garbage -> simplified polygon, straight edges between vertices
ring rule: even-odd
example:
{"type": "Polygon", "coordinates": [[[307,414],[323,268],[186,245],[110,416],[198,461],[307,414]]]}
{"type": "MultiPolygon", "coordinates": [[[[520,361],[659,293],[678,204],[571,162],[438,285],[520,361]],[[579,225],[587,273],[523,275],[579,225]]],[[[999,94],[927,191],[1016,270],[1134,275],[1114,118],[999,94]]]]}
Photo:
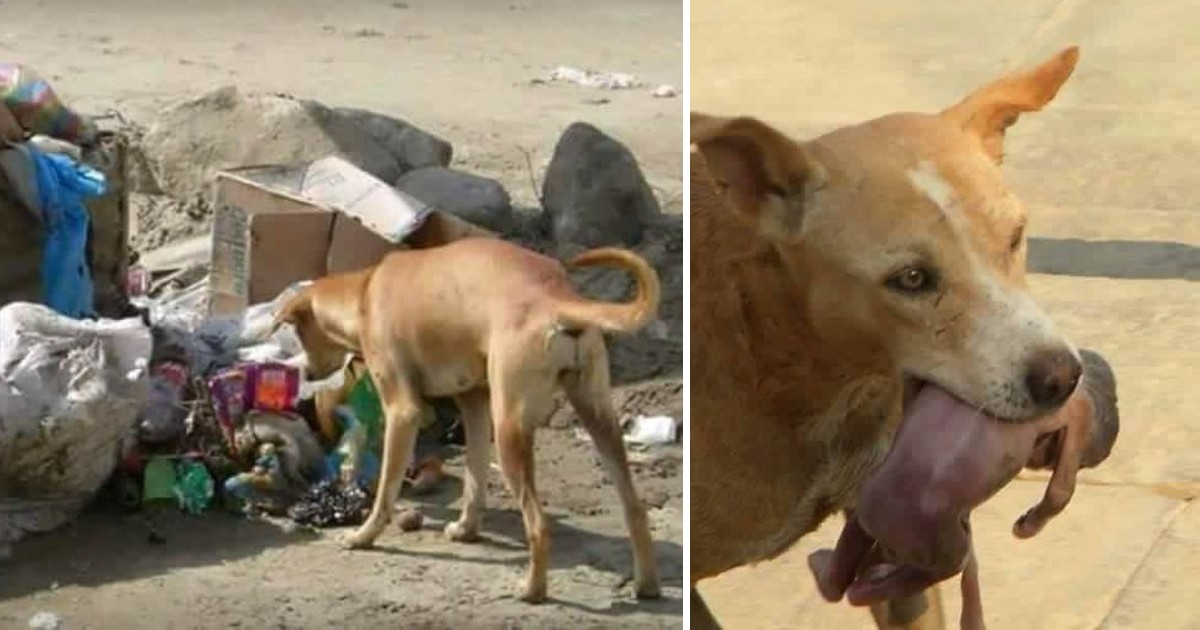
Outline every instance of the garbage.
{"type": "Polygon", "coordinates": [[[82,200],[103,195],[106,189],[106,182],[102,173],[65,155],[46,153],[31,147],[28,152],[34,162],[37,181],[38,203],[46,230],[46,237],[42,261],[41,276],[45,303],[64,315],[78,318],[92,315],[94,310],[93,287],[87,253],[89,214],[82,200]]]}
{"type": "Polygon", "coordinates": [[[93,122],[70,109],[58,98],[54,90],[37,72],[22,64],[4,63],[0,65],[0,102],[6,107],[23,130],[31,134],[43,134],[77,144],[90,144],[95,138],[97,130],[93,122]]]}
{"type": "Polygon", "coordinates": [[[204,464],[190,459],[185,459],[178,462],[176,466],[176,480],[171,490],[181,509],[191,514],[197,515],[202,513],[208,506],[212,499],[214,491],[214,481],[204,464]]]}
{"type": "Polygon", "coordinates": [[[156,456],[150,458],[146,463],[142,471],[143,479],[141,498],[143,505],[159,501],[171,500],[175,498],[174,488],[177,482],[177,473],[174,463],[170,457],[164,456],[156,456]]]}
{"type": "Polygon", "coordinates": [[[341,437],[337,446],[327,459],[327,475],[344,483],[356,482],[362,487],[373,490],[377,482],[380,470],[380,462],[378,454],[369,448],[366,426],[360,422],[351,407],[343,405],[335,408],[334,415],[341,428],[341,437]]]}
{"type": "Polygon", "coordinates": [[[227,496],[241,503],[243,510],[250,513],[262,510],[274,513],[283,502],[282,497],[288,490],[288,482],[284,475],[283,468],[274,444],[265,442],[259,446],[258,456],[251,470],[230,477],[225,481],[224,488],[227,496]]]}
{"type": "Polygon", "coordinates": [[[226,439],[228,444],[233,444],[235,433],[247,408],[246,394],[247,386],[245,370],[237,368],[231,368],[215,374],[206,384],[210,392],[215,418],[226,439]]]}
{"type": "Polygon", "coordinates": [[[68,521],[105,483],[128,446],[134,441],[137,416],[147,397],[147,369],[151,348],[151,335],[140,319],[81,321],[65,318],[42,304],[14,303],[0,308],[0,548],[18,540],[27,533],[49,531],[68,521]]]}
{"type": "Polygon", "coordinates": [[[58,630],[62,624],[62,619],[58,614],[51,612],[43,611],[35,614],[28,622],[28,627],[33,630],[58,630]]]}
{"type": "Polygon", "coordinates": [[[187,366],[176,360],[165,360],[152,367],[147,403],[141,414],[138,430],[139,439],[144,443],[160,444],[177,441],[184,433],[186,428],[185,423],[190,411],[184,403],[185,392],[188,382],[187,366]]]}
{"type": "Polygon", "coordinates": [[[564,82],[573,83],[585,87],[612,90],[641,88],[644,84],[633,74],[602,72],[565,66],[558,66],[549,74],[549,82],[564,82]]]}
{"type": "Polygon", "coordinates": [[[662,84],[653,90],[652,96],[656,98],[673,98],[677,96],[678,92],[675,87],[668,84],[662,84]]]}
{"type": "Polygon", "coordinates": [[[288,516],[297,523],[320,528],[357,525],[362,523],[369,504],[368,494],[356,483],[344,484],[334,479],[327,479],[313,486],[288,511],[288,516]]]}
{"type": "Polygon", "coordinates": [[[634,444],[649,446],[673,443],[681,439],[681,424],[675,419],[669,416],[636,416],[631,422],[624,437],[625,441],[634,444]]]}
{"type": "Polygon", "coordinates": [[[258,363],[245,366],[248,407],[264,411],[286,411],[295,409],[295,404],[299,394],[300,372],[298,368],[280,363],[258,363]]]}

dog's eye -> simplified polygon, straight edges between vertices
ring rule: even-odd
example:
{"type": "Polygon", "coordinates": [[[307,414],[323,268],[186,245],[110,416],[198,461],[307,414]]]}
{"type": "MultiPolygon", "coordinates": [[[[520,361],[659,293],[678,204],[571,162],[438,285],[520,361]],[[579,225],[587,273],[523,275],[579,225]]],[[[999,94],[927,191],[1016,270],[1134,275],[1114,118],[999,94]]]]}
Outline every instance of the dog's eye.
{"type": "Polygon", "coordinates": [[[1010,243],[1010,251],[1014,252],[1020,248],[1024,237],[1025,226],[1021,225],[1014,234],[1010,243]]]}
{"type": "Polygon", "coordinates": [[[891,276],[887,281],[887,285],[894,290],[906,293],[920,293],[930,291],[936,288],[936,273],[928,268],[908,267],[891,276]]]}

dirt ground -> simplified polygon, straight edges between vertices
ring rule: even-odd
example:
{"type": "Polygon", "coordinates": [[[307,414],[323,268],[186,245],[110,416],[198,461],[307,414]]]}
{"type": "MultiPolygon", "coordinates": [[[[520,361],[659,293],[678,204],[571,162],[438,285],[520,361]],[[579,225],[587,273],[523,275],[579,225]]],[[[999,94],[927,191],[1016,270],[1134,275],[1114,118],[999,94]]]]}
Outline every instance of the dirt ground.
{"type": "MultiPolygon", "coordinates": [[[[629,146],[668,213],[680,209],[682,101],[649,94],[660,83],[682,88],[681,3],[677,0],[618,0],[602,3],[565,0],[474,2],[469,0],[204,2],[118,1],[103,3],[3,0],[0,58],[29,64],[49,79],[66,102],[89,115],[113,111],[144,125],[162,106],[231,82],[246,91],[277,92],[399,116],[453,143],[455,167],[500,180],[520,207],[534,206],[542,172],[561,130],[576,120],[589,121],[629,146]],[[568,85],[534,83],[560,64],[635,74],[649,85],[647,89],[603,91],[568,85]]],[[[457,515],[461,461],[449,460],[451,479],[437,495],[419,501],[427,517],[424,530],[408,535],[389,528],[376,552],[342,552],[330,531],[319,535],[273,523],[217,514],[192,519],[169,509],[151,516],[121,514],[100,505],[63,530],[17,543],[13,557],[0,566],[0,628],[24,627],[39,610],[60,615],[63,628],[371,628],[375,627],[436,628],[679,627],[682,607],[682,452],[677,445],[632,454],[636,483],[650,514],[665,589],[662,601],[637,602],[630,592],[631,555],[615,491],[605,479],[593,450],[564,415],[538,434],[539,489],[552,519],[551,602],[534,608],[512,598],[527,561],[520,514],[493,470],[483,544],[461,546],[442,539],[440,525],[457,515]],[[166,542],[150,543],[153,531],[166,542]]],[[[682,384],[672,378],[625,388],[620,395],[625,413],[682,415],[682,384]]]]}

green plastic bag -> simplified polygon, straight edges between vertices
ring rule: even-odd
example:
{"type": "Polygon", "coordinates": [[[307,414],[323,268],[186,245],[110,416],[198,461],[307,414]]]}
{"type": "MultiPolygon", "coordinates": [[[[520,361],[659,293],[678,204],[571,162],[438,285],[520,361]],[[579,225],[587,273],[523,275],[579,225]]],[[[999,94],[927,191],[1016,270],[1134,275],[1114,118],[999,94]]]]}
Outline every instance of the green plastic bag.
{"type": "Polygon", "coordinates": [[[142,504],[146,504],[157,500],[169,500],[175,497],[174,488],[177,482],[177,476],[174,464],[170,458],[160,456],[156,456],[149,459],[146,463],[143,474],[142,504]]]}
{"type": "Polygon", "coordinates": [[[366,449],[375,453],[379,453],[380,449],[384,412],[377,392],[369,373],[365,373],[351,390],[347,398],[347,404],[351,407],[358,422],[362,424],[366,431],[366,449]]]}
{"type": "Polygon", "coordinates": [[[214,481],[207,469],[202,463],[188,460],[182,460],[176,466],[176,480],[173,490],[180,508],[191,514],[197,515],[202,513],[209,505],[214,494],[214,481]]]}

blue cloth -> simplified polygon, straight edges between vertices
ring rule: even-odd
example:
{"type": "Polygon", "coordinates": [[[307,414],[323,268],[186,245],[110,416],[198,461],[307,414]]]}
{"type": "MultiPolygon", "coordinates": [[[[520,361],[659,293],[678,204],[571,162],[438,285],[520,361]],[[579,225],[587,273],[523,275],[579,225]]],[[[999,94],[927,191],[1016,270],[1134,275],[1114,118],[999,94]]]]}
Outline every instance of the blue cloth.
{"type": "Polygon", "coordinates": [[[43,299],[46,305],[63,315],[74,318],[83,318],[94,315],[93,285],[86,253],[89,225],[89,214],[82,200],[104,194],[107,184],[102,173],[65,155],[45,153],[29,145],[29,152],[35,165],[39,203],[43,215],[46,233],[41,272],[43,299]]]}

